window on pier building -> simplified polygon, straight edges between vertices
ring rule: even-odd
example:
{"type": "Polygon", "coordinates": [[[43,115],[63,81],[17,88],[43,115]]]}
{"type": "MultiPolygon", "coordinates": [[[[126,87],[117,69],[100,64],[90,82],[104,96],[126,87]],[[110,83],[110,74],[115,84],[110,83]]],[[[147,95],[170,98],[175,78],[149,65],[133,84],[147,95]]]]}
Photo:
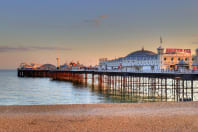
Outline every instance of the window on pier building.
{"type": "Polygon", "coordinates": [[[180,58],[178,58],[178,61],[180,61],[180,58]]]}
{"type": "Polygon", "coordinates": [[[172,57],[171,60],[172,61],[175,59],[172,57]]]}
{"type": "Polygon", "coordinates": [[[166,57],[165,56],[164,61],[166,61],[166,57]]]}
{"type": "Polygon", "coordinates": [[[154,66],[152,64],[151,69],[154,70],[154,66]]]}

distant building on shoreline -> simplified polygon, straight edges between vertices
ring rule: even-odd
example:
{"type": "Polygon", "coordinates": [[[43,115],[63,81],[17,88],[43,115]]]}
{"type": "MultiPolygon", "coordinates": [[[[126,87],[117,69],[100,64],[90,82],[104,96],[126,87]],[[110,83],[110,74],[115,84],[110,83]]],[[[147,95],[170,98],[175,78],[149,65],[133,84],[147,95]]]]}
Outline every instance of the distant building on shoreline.
{"type": "Polygon", "coordinates": [[[34,63],[29,63],[31,64],[25,63],[21,63],[19,67],[20,69],[33,70],[37,70],[35,69],[40,70],[52,70],[56,69],[56,66],[55,66],[51,64],[45,64],[41,65],[34,63]]]}
{"type": "Polygon", "coordinates": [[[57,70],[55,69],[64,70],[76,70],[89,69],[89,67],[86,67],[78,61],[76,63],[72,61],[68,64],[66,63],[65,63],[62,65],[57,65],[57,68],[55,65],[49,64],[45,64],[41,65],[34,63],[21,63],[19,67],[20,69],[31,70],[57,70]]]}

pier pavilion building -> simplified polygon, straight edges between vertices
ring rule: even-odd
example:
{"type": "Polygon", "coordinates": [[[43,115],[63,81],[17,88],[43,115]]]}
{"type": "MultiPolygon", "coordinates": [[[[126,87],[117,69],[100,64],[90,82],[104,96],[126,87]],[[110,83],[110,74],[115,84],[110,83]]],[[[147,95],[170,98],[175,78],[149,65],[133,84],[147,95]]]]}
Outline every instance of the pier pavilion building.
{"type": "Polygon", "coordinates": [[[116,58],[118,59],[108,60],[107,58],[103,58],[99,59],[99,67],[97,67],[101,70],[113,70],[132,71],[145,71],[143,72],[150,71],[157,71],[162,70],[166,71],[175,70],[181,70],[181,66],[183,68],[182,70],[192,69],[193,59],[192,55],[191,54],[191,49],[173,49],[167,48],[165,53],[164,48],[161,47],[157,48],[157,53],[147,50],[146,51],[143,47],[142,49],[131,53],[124,57],[116,58]],[[185,68],[184,66],[185,64],[185,68]]]}
{"type": "Polygon", "coordinates": [[[159,55],[153,52],[148,50],[144,50],[144,48],[141,48],[143,49],[131,53],[124,57],[119,58],[111,60],[107,60],[106,58],[101,58],[99,61],[99,69],[104,70],[118,70],[135,71],[139,71],[141,70],[146,71],[155,70],[160,68],[160,62],[159,55]]]}

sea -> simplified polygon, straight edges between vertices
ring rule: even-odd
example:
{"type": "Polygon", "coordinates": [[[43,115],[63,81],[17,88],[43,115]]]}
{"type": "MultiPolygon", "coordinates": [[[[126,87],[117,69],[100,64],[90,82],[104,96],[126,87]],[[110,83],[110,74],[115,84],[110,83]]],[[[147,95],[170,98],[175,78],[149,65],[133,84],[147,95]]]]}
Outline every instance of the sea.
{"type": "MultiPolygon", "coordinates": [[[[90,85],[77,84],[73,82],[52,80],[51,78],[27,77],[17,77],[17,70],[0,70],[0,105],[47,105],[52,104],[50,105],[61,104],[85,104],[108,103],[128,103],[147,102],[176,101],[180,101],[182,100],[187,101],[191,101],[193,97],[193,101],[198,101],[198,81],[195,81],[193,87],[193,96],[192,94],[191,84],[190,81],[184,83],[184,87],[182,90],[182,81],[178,84],[178,88],[172,86],[172,80],[168,79],[167,82],[167,98],[164,97],[165,92],[163,88],[159,90],[159,85],[155,88],[156,87],[149,87],[146,85],[136,85],[136,89],[133,96],[132,92],[125,92],[125,93],[113,90],[110,88],[106,88],[109,90],[101,90],[101,88],[97,88],[96,86],[90,85]],[[141,87],[140,92],[138,89],[141,87]],[[144,96],[148,94],[150,96],[144,96]]],[[[156,83],[152,83],[150,86],[154,85],[156,83]]],[[[138,78],[135,79],[138,80],[138,78]]]]}
{"type": "Polygon", "coordinates": [[[73,83],[69,82],[56,81],[52,80],[49,78],[23,78],[17,77],[17,70],[0,70],[0,105],[38,105],[59,104],[85,104],[106,103],[116,103],[121,101],[117,100],[112,100],[111,98],[100,92],[94,91],[89,87],[87,86],[82,86],[74,85],[73,83]]]}

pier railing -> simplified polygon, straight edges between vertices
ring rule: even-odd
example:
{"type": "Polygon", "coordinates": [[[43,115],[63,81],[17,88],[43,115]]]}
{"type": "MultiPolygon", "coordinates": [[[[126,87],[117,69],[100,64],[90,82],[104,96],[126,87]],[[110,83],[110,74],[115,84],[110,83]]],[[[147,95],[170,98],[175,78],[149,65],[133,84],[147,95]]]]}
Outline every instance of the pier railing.
{"type": "Polygon", "coordinates": [[[40,74],[41,72],[44,73],[57,72],[57,71],[62,72],[67,72],[65,71],[72,72],[96,72],[107,73],[109,72],[114,73],[112,72],[119,73],[133,73],[138,74],[138,73],[142,74],[146,73],[145,74],[173,74],[177,75],[182,74],[187,74],[198,75],[198,70],[166,70],[162,69],[156,70],[139,70],[123,69],[106,70],[96,69],[76,69],[60,70],[61,69],[53,70],[43,70],[31,69],[33,70],[29,69],[18,69],[18,71],[24,71],[29,74],[34,75],[32,74],[37,74],[39,72],[34,72],[37,71],[39,71],[40,74]]]}
{"type": "MultiPolygon", "coordinates": [[[[85,69],[87,70],[79,69],[80,70],[74,69],[76,70],[68,70],[71,71],[86,71],[101,72],[121,72],[125,73],[123,72],[132,73],[164,73],[169,74],[167,73],[172,74],[198,74],[198,70],[194,71],[195,70],[180,70],[176,71],[172,70],[162,70],[164,69],[158,70],[128,70],[124,69],[116,70],[118,69],[114,70],[93,70],[85,69]]],[[[65,71],[67,71],[66,69],[65,71]]]]}

